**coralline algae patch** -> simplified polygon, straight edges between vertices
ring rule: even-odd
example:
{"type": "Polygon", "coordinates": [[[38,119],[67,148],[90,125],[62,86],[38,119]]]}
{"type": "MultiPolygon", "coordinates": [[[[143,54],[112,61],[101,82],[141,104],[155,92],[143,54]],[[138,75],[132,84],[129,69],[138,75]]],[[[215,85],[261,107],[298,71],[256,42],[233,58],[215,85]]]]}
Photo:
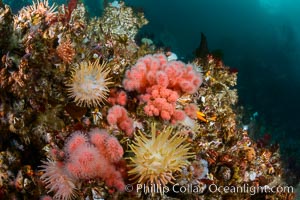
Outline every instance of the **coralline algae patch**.
{"type": "Polygon", "coordinates": [[[14,16],[9,7],[0,1],[0,28],[1,32],[0,45],[1,50],[0,75],[0,199],[221,199],[225,198],[234,199],[264,198],[269,199],[293,199],[294,194],[290,191],[250,193],[246,191],[241,193],[209,190],[214,187],[258,187],[283,188],[282,170],[278,148],[258,145],[248,135],[238,120],[241,116],[234,108],[237,101],[237,92],[234,88],[238,74],[233,72],[220,61],[209,55],[206,59],[197,58],[189,64],[178,61],[176,54],[158,49],[153,43],[147,42],[137,45],[135,37],[139,29],[148,22],[144,17],[143,13],[135,11],[121,2],[116,1],[106,7],[102,17],[89,19],[84,6],[75,0],[70,0],[68,5],[50,5],[47,0],[40,0],[22,9],[14,16]]]}

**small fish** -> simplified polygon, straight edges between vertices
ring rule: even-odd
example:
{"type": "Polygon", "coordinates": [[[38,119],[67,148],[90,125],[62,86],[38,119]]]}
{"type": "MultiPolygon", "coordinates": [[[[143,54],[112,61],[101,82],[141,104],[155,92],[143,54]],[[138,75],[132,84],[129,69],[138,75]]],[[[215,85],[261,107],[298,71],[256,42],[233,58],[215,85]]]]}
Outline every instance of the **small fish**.
{"type": "Polygon", "coordinates": [[[197,118],[202,121],[208,123],[206,122],[212,121],[216,121],[217,117],[218,116],[214,116],[207,118],[206,118],[205,114],[199,111],[197,111],[197,118]]]}
{"type": "Polygon", "coordinates": [[[197,111],[197,118],[202,121],[207,123],[208,122],[206,118],[205,120],[205,114],[199,111],[197,111]]]}

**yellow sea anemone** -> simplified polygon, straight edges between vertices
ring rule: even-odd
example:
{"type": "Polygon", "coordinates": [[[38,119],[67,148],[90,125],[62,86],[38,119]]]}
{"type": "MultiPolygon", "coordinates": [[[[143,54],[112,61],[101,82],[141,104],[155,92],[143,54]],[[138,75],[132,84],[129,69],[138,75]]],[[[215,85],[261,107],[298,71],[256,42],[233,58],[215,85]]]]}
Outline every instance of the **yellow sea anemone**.
{"type": "Polygon", "coordinates": [[[152,124],[151,129],[152,137],[148,138],[141,132],[136,138],[132,145],[130,145],[131,149],[135,155],[135,157],[129,157],[132,162],[131,166],[134,167],[128,173],[135,176],[132,179],[137,181],[137,183],[142,184],[158,184],[165,185],[168,183],[173,183],[174,178],[173,173],[177,171],[181,171],[183,167],[188,165],[191,163],[187,159],[193,157],[194,153],[189,152],[191,146],[187,143],[184,145],[185,139],[177,134],[171,135],[173,131],[173,127],[168,127],[163,130],[157,135],[155,124],[152,124]]]}
{"type": "Polygon", "coordinates": [[[98,59],[94,62],[81,62],[78,68],[74,68],[69,83],[66,84],[68,88],[67,90],[69,97],[74,98],[75,103],[80,106],[95,107],[101,105],[107,98],[109,91],[108,86],[113,83],[108,80],[110,79],[108,76],[110,69],[106,68],[106,64],[100,64],[98,59]]]}

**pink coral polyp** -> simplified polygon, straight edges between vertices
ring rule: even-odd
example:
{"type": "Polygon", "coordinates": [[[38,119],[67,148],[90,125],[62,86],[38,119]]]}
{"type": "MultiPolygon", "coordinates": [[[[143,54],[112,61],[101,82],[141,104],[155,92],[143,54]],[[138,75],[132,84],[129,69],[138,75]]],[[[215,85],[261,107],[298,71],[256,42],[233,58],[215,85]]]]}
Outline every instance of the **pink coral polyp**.
{"type": "Polygon", "coordinates": [[[133,120],[130,118],[129,117],[125,108],[121,106],[117,105],[115,105],[108,110],[107,120],[110,125],[117,125],[118,127],[119,128],[125,132],[127,136],[132,136],[132,134],[134,130],[133,124],[133,120]]]}

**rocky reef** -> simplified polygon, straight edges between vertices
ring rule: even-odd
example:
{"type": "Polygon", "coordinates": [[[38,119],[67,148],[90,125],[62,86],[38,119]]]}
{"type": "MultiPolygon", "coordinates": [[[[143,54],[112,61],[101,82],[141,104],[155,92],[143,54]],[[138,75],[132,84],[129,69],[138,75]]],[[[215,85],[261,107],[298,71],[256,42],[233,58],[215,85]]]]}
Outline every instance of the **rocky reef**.
{"type": "Polygon", "coordinates": [[[148,23],[143,14],[117,1],[108,4],[100,18],[88,18],[84,5],[74,0],[70,0],[68,5],[50,5],[48,0],[38,0],[13,15],[9,7],[0,1],[0,46],[1,50],[0,79],[0,199],[211,199],[294,199],[295,195],[293,189],[284,183],[282,175],[283,171],[278,147],[258,144],[248,136],[248,130],[240,123],[241,115],[236,105],[238,98],[235,86],[237,82],[237,72],[228,67],[220,60],[211,56],[196,58],[190,63],[179,61],[173,52],[165,52],[150,42],[143,42],[139,46],[134,39],[140,28],[148,23]]]}

